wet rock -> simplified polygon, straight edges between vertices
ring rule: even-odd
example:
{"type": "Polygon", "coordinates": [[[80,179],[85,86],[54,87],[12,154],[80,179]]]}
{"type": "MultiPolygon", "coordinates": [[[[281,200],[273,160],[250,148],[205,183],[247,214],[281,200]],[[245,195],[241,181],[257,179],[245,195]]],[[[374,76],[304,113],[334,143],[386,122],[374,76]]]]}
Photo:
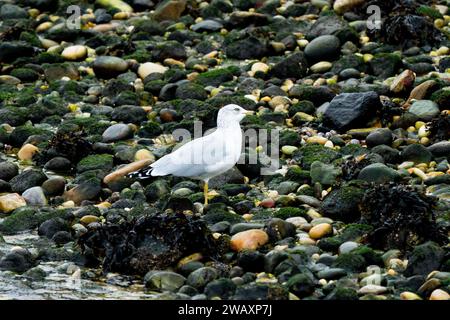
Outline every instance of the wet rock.
{"type": "Polygon", "coordinates": [[[107,128],[102,134],[103,142],[107,143],[109,142],[113,142],[130,138],[133,136],[133,132],[130,126],[126,125],[128,124],[118,123],[120,124],[115,124],[107,128]]]}
{"type": "Polygon", "coordinates": [[[431,153],[427,148],[420,144],[412,144],[408,146],[401,152],[401,156],[404,161],[412,161],[415,163],[428,163],[430,162],[432,158],[432,154],[431,153]]]}
{"type": "Polygon", "coordinates": [[[299,52],[291,55],[279,62],[273,66],[270,72],[272,76],[282,79],[287,78],[293,78],[298,79],[304,77],[306,74],[308,64],[303,53],[299,52]]]}
{"type": "Polygon", "coordinates": [[[51,239],[54,242],[58,245],[63,245],[72,241],[73,241],[73,238],[70,232],[64,231],[59,231],[55,233],[51,239]]]}
{"type": "Polygon", "coordinates": [[[10,180],[18,174],[19,170],[17,165],[11,162],[9,162],[5,161],[0,163],[0,179],[3,180],[8,181],[10,180]]]}
{"type": "Polygon", "coordinates": [[[42,236],[44,236],[50,239],[59,231],[67,231],[68,229],[67,223],[64,220],[60,218],[54,218],[46,221],[41,224],[38,229],[38,234],[42,236]]]}
{"type": "Polygon", "coordinates": [[[310,229],[309,234],[309,236],[313,239],[319,239],[331,234],[333,230],[331,225],[327,223],[322,223],[320,224],[319,224],[310,229]]]}
{"type": "Polygon", "coordinates": [[[379,145],[385,145],[390,146],[393,140],[393,136],[391,130],[387,128],[381,128],[373,131],[367,136],[366,141],[368,148],[372,148],[379,145]]]}
{"type": "Polygon", "coordinates": [[[81,45],[73,45],[75,46],[70,46],[66,48],[62,51],[61,55],[64,59],[73,61],[82,60],[87,56],[87,49],[85,46],[81,45]]]}
{"type": "Polygon", "coordinates": [[[65,179],[62,177],[54,176],[45,181],[42,185],[43,190],[46,195],[51,196],[61,195],[64,191],[66,183],[65,179]]]}
{"type": "Polygon", "coordinates": [[[375,163],[367,166],[361,170],[358,176],[358,179],[363,180],[370,182],[381,183],[385,183],[397,181],[400,179],[400,174],[396,170],[392,169],[385,165],[381,163],[375,163]]]}
{"type": "Polygon", "coordinates": [[[429,100],[416,100],[411,106],[408,110],[410,112],[415,115],[421,120],[428,121],[432,119],[434,117],[440,113],[438,105],[434,102],[429,100]]]}
{"type": "Polygon", "coordinates": [[[277,241],[290,237],[294,236],[296,232],[296,230],[295,226],[291,223],[290,223],[278,218],[273,218],[267,223],[266,230],[267,234],[272,241],[277,241]]]}
{"type": "Polygon", "coordinates": [[[266,54],[267,50],[266,45],[256,37],[250,37],[235,41],[227,45],[225,52],[226,52],[227,57],[235,59],[240,59],[261,58],[266,54]]]}
{"type": "Polygon", "coordinates": [[[230,279],[224,278],[220,278],[210,282],[206,285],[204,290],[205,294],[209,300],[210,299],[219,297],[222,299],[228,299],[234,294],[236,287],[235,283],[230,279]]]}
{"type": "Polygon", "coordinates": [[[21,193],[28,189],[32,187],[41,185],[47,178],[45,174],[41,170],[31,169],[30,170],[26,170],[21,173],[10,180],[11,187],[13,192],[21,193]]]}
{"type": "Polygon", "coordinates": [[[0,62],[8,63],[12,62],[18,58],[23,57],[29,57],[34,55],[35,51],[33,47],[27,43],[22,41],[13,41],[9,42],[2,42],[0,45],[0,62]]]}
{"type": "Polygon", "coordinates": [[[307,58],[312,61],[329,60],[333,60],[339,55],[340,47],[340,43],[339,38],[333,35],[324,35],[316,38],[309,43],[306,47],[304,51],[307,58]]]}
{"type": "Polygon", "coordinates": [[[310,174],[311,176],[311,181],[314,183],[318,182],[324,185],[333,185],[336,181],[337,177],[342,174],[342,170],[332,165],[325,164],[319,161],[316,161],[311,164],[310,174]]]}
{"type": "Polygon", "coordinates": [[[65,192],[64,192],[63,196],[66,201],[72,201],[76,204],[80,204],[82,201],[95,199],[101,191],[100,181],[95,179],[91,179],[78,185],[75,187],[65,192]]]}
{"type": "Polygon", "coordinates": [[[408,264],[405,273],[406,276],[419,275],[427,275],[431,272],[435,270],[439,270],[440,264],[442,263],[444,256],[444,250],[435,243],[431,242],[427,242],[414,248],[414,249],[410,256],[409,255],[408,264]]]}
{"type": "Polygon", "coordinates": [[[5,20],[12,19],[24,19],[28,17],[28,14],[26,10],[16,5],[6,3],[6,4],[2,5],[0,9],[0,18],[5,20]]]}
{"type": "Polygon", "coordinates": [[[8,213],[20,207],[25,206],[26,206],[27,203],[26,203],[25,199],[18,194],[16,193],[12,193],[14,194],[8,194],[0,196],[0,211],[3,213],[8,213]]]}
{"type": "Polygon", "coordinates": [[[214,20],[205,20],[195,24],[191,27],[193,31],[198,32],[210,32],[219,31],[223,26],[221,23],[214,20]]]}
{"type": "Polygon", "coordinates": [[[333,98],[328,107],[327,107],[323,116],[325,124],[337,130],[344,130],[354,127],[365,127],[369,121],[375,117],[377,110],[379,110],[381,106],[378,94],[374,92],[367,92],[363,93],[343,93],[333,98]]]}
{"type": "Polygon", "coordinates": [[[360,218],[359,205],[360,201],[361,202],[364,195],[364,190],[355,186],[344,186],[330,192],[325,198],[322,203],[321,208],[325,215],[334,219],[339,220],[346,222],[353,222],[360,218]]]}
{"type": "Polygon", "coordinates": [[[315,282],[308,275],[304,274],[296,274],[288,280],[287,284],[286,284],[290,291],[300,298],[302,298],[310,295],[314,292],[315,288],[315,282]]]}
{"type": "Polygon", "coordinates": [[[155,20],[159,21],[168,20],[178,20],[185,9],[186,7],[186,0],[166,0],[159,3],[155,10],[154,15],[155,20]]]}
{"type": "Polygon", "coordinates": [[[34,262],[30,253],[30,252],[24,249],[20,248],[9,253],[0,259],[0,270],[7,270],[19,273],[22,273],[29,269],[33,266],[34,262]]]}
{"type": "Polygon", "coordinates": [[[145,79],[148,75],[156,73],[160,74],[164,74],[168,69],[168,68],[159,64],[151,62],[148,62],[141,64],[138,69],[138,75],[143,79],[145,79]]]}
{"type": "Polygon", "coordinates": [[[204,267],[194,271],[188,276],[187,281],[186,283],[191,286],[198,289],[204,288],[208,283],[214,280],[218,277],[218,273],[217,270],[211,267],[204,267]]]}
{"type": "Polygon", "coordinates": [[[72,164],[70,160],[64,157],[55,157],[48,161],[44,166],[45,169],[50,170],[56,172],[65,172],[70,171],[71,167],[72,169],[72,164]]]}
{"type": "Polygon", "coordinates": [[[142,108],[138,106],[134,106],[124,105],[126,106],[122,106],[115,108],[111,115],[111,118],[113,121],[129,123],[140,123],[146,120],[147,120],[147,115],[146,111],[142,108]]]}
{"type": "Polygon", "coordinates": [[[441,141],[436,143],[426,148],[436,157],[443,157],[447,156],[447,158],[450,154],[450,142],[448,141],[441,141]]]}
{"type": "Polygon", "coordinates": [[[96,58],[93,64],[93,69],[97,77],[108,79],[116,77],[120,74],[125,72],[128,68],[128,63],[122,59],[117,57],[111,56],[101,56],[96,58]]]}
{"type": "Polygon", "coordinates": [[[269,239],[268,234],[262,230],[254,229],[243,231],[234,235],[231,239],[230,246],[231,244],[232,249],[236,251],[240,251],[245,249],[254,250],[267,243],[269,239]]]}
{"type": "Polygon", "coordinates": [[[23,192],[22,196],[26,201],[27,205],[32,206],[43,206],[47,205],[47,200],[44,193],[43,188],[39,186],[35,187],[33,187],[28,189],[23,192]]]}
{"type": "Polygon", "coordinates": [[[186,282],[186,278],[181,275],[174,272],[166,271],[152,271],[147,273],[144,279],[145,287],[151,290],[168,291],[174,292],[181,288],[186,282]]]}

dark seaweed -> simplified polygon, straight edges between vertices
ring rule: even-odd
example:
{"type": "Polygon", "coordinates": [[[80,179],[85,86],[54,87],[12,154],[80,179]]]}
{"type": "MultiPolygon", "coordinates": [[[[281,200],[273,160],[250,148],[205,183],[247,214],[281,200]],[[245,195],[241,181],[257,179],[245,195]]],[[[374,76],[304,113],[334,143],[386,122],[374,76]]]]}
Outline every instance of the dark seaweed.
{"type": "Polygon", "coordinates": [[[439,243],[444,243],[447,239],[444,230],[439,229],[436,223],[436,218],[433,208],[436,204],[436,199],[428,196],[423,192],[418,190],[411,186],[391,184],[377,185],[366,191],[361,206],[362,217],[361,223],[373,225],[374,229],[368,236],[368,241],[373,247],[386,250],[395,248],[398,249],[408,250],[419,244],[429,240],[435,241],[439,243]]]}
{"type": "Polygon", "coordinates": [[[220,240],[215,240],[204,222],[198,218],[180,213],[167,214],[163,213],[154,215],[146,215],[117,224],[109,223],[96,229],[90,230],[78,239],[83,252],[92,266],[101,264],[105,272],[111,271],[129,274],[144,274],[153,269],[163,269],[172,265],[187,255],[198,252],[213,258],[218,258],[221,254],[223,246],[220,240]]]}

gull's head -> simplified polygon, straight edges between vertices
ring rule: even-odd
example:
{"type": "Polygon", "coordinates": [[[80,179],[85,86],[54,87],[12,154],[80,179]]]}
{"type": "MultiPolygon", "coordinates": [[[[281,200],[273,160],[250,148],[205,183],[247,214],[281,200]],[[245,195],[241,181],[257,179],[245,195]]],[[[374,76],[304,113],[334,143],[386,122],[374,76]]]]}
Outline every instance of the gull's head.
{"type": "Polygon", "coordinates": [[[218,126],[221,126],[223,124],[234,123],[238,123],[247,115],[252,113],[252,112],[244,109],[238,105],[234,104],[230,104],[225,106],[220,109],[218,114],[217,121],[218,126]]]}

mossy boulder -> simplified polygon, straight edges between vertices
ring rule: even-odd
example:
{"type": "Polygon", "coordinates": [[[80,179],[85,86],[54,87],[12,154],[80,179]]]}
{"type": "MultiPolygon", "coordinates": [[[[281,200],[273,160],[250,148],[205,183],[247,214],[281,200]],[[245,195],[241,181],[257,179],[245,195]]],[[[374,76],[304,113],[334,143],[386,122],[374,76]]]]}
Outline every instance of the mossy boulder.
{"type": "Polygon", "coordinates": [[[55,210],[47,211],[40,211],[36,208],[28,207],[22,207],[15,210],[3,220],[0,224],[0,232],[7,234],[13,234],[38,227],[41,223],[45,221],[63,215],[60,211],[55,210]]]}
{"type": "Polygon", "coordinates": [[[292,217],[307,217],[306,211],[304,208],[292,207],[284,207],[274,212],[274,217],[282,219],[286,219],[292,217]]]}
{"type": "Polygon", "coordinates": [[[359,205],[363,198],[365,193],[364,189],[351,185],[347,185],[340,188],[332,190],[325,198],[321,205],[321,209],[324,215],[329,217],[333,219],[339,220],[345,222],[354,222],[358,220],[361,215],[359,205]]]}
{"type": "Polygon", "coordinates": [[[301,168],[308,170],[310,170],[312,162],[319,161],[328,164],[339,157],[339,153],[331,149],[318,144],[308,144],[303,146],[296,151],[293,156],[293,159],[301,163],[301,168]]]}
{"type": "Polygon", "coordinates": [[[208,86],[208,85],[216,87],[225,82],[229,81],[233,79],[233,75],[232,71],[228,68],[220,68],[212,70],[203,73],[199,75],[195,81],[199,84],[203,86],[208,86]]]}
{"type": "Polygon", "coordinates": [[[241,216],[234,213],[228,212],[225,205],[222,203],[212,203],[208,205],[207,211],[203,217],[203,221],[204,220],[210,225],[212,225],[218,222],[222,221],[226,221],[230,223],[230,224],[234,224],[239,222],[243,222],[244,220],[241,216]]]}
{"type": "Polygon", "coordinates": [[[30,125],[23,125],[25,126],[20,126],[15,128],[10,135],[10,142],[12,146],[17,147],[21,147],[24,142],[28,139],[28,137],[35,135],[42,135],[48,138],[50,137],[51,133],[50,131],[40,128],[35,127],[30,125]]]}
{"type": "Polygon", "coordinates": [[[81,160],[77,165],[77,172],[81,173],[84,172],[91,170],[101,170],[107,172],[111,170],[113,166],[113,156],[108,154],[100,154],[98,155],[90,155],[82,159],[81,160]]]}
{"type": "Polygon", "coordinates": [[[11,75],[19,79],[23,82],[31,82],[36,81],[39,77],[39,73],[32,69],[28,68],[16,68],[18,69],[14,69],[11,73],[11,75]]]}
{"type": "Polygon", "coordinates": [[[396,54],[390,53],[381,53],[375,55],[373,59],[369,63],[371,68],[374,75],[384,79],[395,75],[402,64],[400,56],[396,54]]]}

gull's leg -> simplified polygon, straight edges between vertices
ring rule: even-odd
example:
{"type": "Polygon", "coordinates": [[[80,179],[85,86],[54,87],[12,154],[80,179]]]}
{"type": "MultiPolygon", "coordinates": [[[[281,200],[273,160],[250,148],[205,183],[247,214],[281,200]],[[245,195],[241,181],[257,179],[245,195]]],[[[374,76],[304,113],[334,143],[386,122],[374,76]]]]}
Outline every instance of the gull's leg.
{"type": "Polygon", "coordinates": [[[208,181],[205,181],[204,184],[204,205],[207,206],[208,204],[208,181]]]}

